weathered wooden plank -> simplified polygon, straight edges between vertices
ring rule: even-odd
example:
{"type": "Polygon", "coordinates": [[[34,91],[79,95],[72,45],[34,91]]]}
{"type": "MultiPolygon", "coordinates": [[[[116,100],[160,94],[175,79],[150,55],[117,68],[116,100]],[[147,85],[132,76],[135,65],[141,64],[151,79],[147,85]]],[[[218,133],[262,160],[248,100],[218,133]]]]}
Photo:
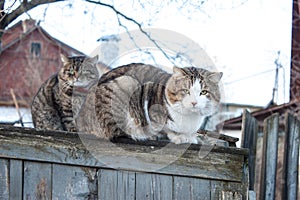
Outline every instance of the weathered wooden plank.
{"type": "Polygon", "coordinates": [[[124,171],[120,171],[105,169],[100,169],[98,172],[98,199],[101,200],[111,199],[120,200],[133,200],[138,198],[135,198],[135,173],[133,172],[124,171]]]}
{"type": "Polygon", "coordinates": [[[24,164],[24,180],[23,185],[24,183],[24,188],[23,199],[52,199],[51,192],[52,192],[51,185],[52,180],[51,179],[51,171],[52,169],[51,164],[45,163],[41,163],[25,161],[24,164]]]}
{"type": "Polygon", "coordinates": [[[210,188],[211,190],[210,181],[211,180],[205,179],[200,179],[184,177],[174,176],[174,184],[173,188],[174,192],[174,196],[173,199],[176,200],[182,200],[180,199],[191,200],[197,199],[206,200],[211,199],[210,188]]]}
{"type": "Polygon", "coordinates": [[[286,116],[286,120],[285,141],[285,145],[284,150],[285,148],[284,163],[284,178],[283,199],[290,200],[292,200],[297,199],[298,181],[298,166],[299,158],[300,128],[300,124],[299,120],[295,117],[288,113],[286,116]]]}
{"type": "Polygon", "coordinates": [[[23,162],[20,160],[18,160],[10,159],[9,164],[10,164],[9,168],[10,172],[9,171],[10,181],[10,185],[9,189],[10,199],[22,199],[23,193],[23,162]]]}
{"type": "Polygon", "coordinates": [[[93,199],[97,199],[97,186],[96,169],[91,168],[87,168],[56,164],[53,164],[52,177],[52,199],[71,199],[78,200],[93,199]]]}
{"type": "Polygon", "coordinates": [[[9,199],[9,161],[6,159],[0,159],[0,199],[7,200],[9,199]]]}
{"type": "Polygon", "coordinates": [[[262,162],[262,158],[263,140],[263,136],[262,134],[258,136],[257,143],[257,154],[256,159],[255,176],[255,186],[256,198],[259,199],[260,195],[260,190],[261,178],[262,162]]]}
{"type": "Polygon", "coordinates": [[[118,184],[118,190],[119,198],[117,199],[122,200],[122,199],[127,200],[134,200],[136,195],[136,187],[135,189],[136,183],[136,179],[135,174],[134,172],[124,171],[119,171],[117,172],[118,184]]]}
{"type": "Polygon", "coordinates": [[[239,183],[229,182],[215,181],[211,181],[210,191],[211,193],[211,199],[214,200],[247,200],[247,193],[248,191],[247,184],[243,185],[239,183]]]}
{"type": "Polygon", "coordinates": [[[256,195],[255,191],[249,191],[248,196],[248,200],[256,200],[256,195]]]}
{"type": "Polygon", "coordinates": [[[182,175],[207,178],[213,178],[223,180],[228,180],[241,181],[243,174],[242,170],[244,163],[245,155],[238,155],[212,151],[213,147],[204,148],[205,146],[197,150],[191,150],[186,147],[190,145],[182,145],[168,144],[162,148],[153,146],[148,148],[147,146],[127,145],[125,146],[113,144],[107,144],[104,146],[96,141],[91,141],[89,147],[93,146],[94,147],[91,151],[96,158],[101,161],[108,167],[117,169],[132,170],[140,172],[153,172],[158,173],[182,175]],[[203,152],[206,151],[206,156],[202,157],[199,152],[203,152]],[[136,163],[133,166],[132,163],[136,163]]]}
{"type": "Polygon", "coordinates": [[[118,194],[117,187],[118,178],[117,177],[117,171],[113,170],[104,170],[100,169],[98,172],[98,200],[115,199],[117,199],[118,194]]]}
{"type": "Polygon", "coordinates": [[[166,174],[173,174],[198,177],[218,179],[218,180],[241,181],[243,174],[243,167],[245,158],[248,154],[247,149],[229,148],[211,146],[191,145],[187,144],[181,145],[172,144],[164,142],[153,142],[117,143],[113,143],[95,138],[93,135],[79,134],[63,132],[45,131],[38,131],[34,129],[24,128],[15,128],[0,127],[0,157],[6,157],[47,162],[66,164],[95,167],[107,167],[125,170],[133,170],[143,172],[152,172],[166,174]],[[204,151],[206,151],[206,158],[199,155],[204,151]]]}
{"type": "Polygon", "coordinates": [[[260,198],[258,199],[275,199],[276,177],[277,162],[278,138],[278,130],[279,116],[277,112],[264,120],[264,136],[263,151],[262,166],[261,185],[260,198]]]}
{"type": "Polygon", "coordinates": [[[234,137],[227,135],[221,134],[218,132],[209,131],[205,130],[198,130],[198,133],[204,135],[208,136],[209,137],[225,141],[230,145],[228,146],[235,147],[236,147],[236,142],[239,141],[239,138],[234,137]]]}
{"type": "Polygon", "coordinates": [[[172,200],[173,182],[172,176],[166,175],[162,175],[146,173],[136,173],[136,199],[146,199],[153,200],[151,199],[160,200],[172,200]]]}
{"type": "Polygon", "coordinates": [[[258,131],[258,125],[257,120],[253,117],[252,117],[250,113],[245,109],[243,113],[242,126],[242,134],[241,147],[250,149],[249,150],[248,162],[249,168],[249,188],[250,190],[254,190],[255,177],[256,157],[256,150],[258,131]]]}

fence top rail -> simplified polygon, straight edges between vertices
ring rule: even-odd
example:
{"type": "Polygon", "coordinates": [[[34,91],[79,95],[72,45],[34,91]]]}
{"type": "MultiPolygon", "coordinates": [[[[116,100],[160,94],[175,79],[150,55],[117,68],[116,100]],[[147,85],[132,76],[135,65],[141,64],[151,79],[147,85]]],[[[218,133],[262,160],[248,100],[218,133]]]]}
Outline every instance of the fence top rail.
{"type": "Polygon", "coordinates": [[[102,168],[109,168],[176,175],[207,178],[219,180],[226,180],[239,182],[244,181],[246,164],[248,155],[248,149],[229,147],[212,146],[184,144],[178,145],[166,142],[148,141],[138,142],[123,138],[114,143],[104,140],[99,139],[90,134],[64,132],[60,131],[54,131],[38,130],[30,128],[24,128],[8,126],[0,126],[0,158],[31,160],[41,162],[46,162],[102,168]]]}

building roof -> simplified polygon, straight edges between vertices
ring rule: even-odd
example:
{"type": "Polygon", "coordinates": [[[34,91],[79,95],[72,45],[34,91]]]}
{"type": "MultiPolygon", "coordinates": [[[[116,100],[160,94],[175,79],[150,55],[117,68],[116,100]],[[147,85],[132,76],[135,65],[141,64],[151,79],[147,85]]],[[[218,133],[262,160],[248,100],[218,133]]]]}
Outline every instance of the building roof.
{"type": "Polygon", "coordinates": [[[15,93],[20,106],[28,106],[32,98],[42,83],[53,74],[57,72],[61,65],[61,62],[59,54],[62,53],[66,55],[85,55],[84,53],[76,49],[53,37],[33,20],[29,19],[30,20],[20,21],[5,31],[1,40],[0,57],[1,71],[0,78],[0,105],[13,105],[13,104],[10,92],[11,87],[15,93]],[[40,56],[32,55],[32,44],[36,42],[42,45],[40,50],[44,53],[40,56]],[[17,81],[10,81],[12,80],[19,80],[17,81]]]}
{"type": "MultiPolygon", "coordinates": [[[[269,116],[275,113],[279,113],[282,117],[287,111],[294,112],[296,111],[295,108],[299,107],[300,102],[300,98],[296,99],[295,99],[287,103],[279,105],[272,106],[267,108],[252,112],[251,111],[251,115],[257,119],[259,123],[259,125],[262,125],[263,120],[269,116]]],[[[242,122],[242,116],[241,116],[227,120],[225,120],[222,128],[225,130],[241,130],[242,122]]]]}
{"type": "Polygon", "coordinates": [[[57,39],[52,36],[40,26],[37,24],[35,20],[31,19],[26,19],[28,20],[20,21],[5,31],[4,35],[3,35],[1,43],[2,47],[1,52],[5,51],[7,49],[26,37],[28,35],[34,31],[37,30],[42,34],[46,36],[47,37],[46,39],[50,40],[61,48],[67,51],[73,51],[74,54],[79,55],[77,54],[85,55],[84,53],[72,47],[57,39]]]}

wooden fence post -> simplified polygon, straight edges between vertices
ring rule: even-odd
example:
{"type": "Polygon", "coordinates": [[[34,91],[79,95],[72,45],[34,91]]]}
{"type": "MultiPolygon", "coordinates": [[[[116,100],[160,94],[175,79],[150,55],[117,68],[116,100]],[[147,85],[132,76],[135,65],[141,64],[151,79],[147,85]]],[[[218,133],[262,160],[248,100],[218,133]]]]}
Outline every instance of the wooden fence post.
{"type": "Polygon", "coordinates": [[[284,163],[284,183],[283,190],[282,195],[283,193],[283,199],[290,200],[292,200],[297,199],[298,183],[298,170],[299,152],[300,128],[300,124],[299,120],[295,117],[288,113],[286,115],[285,144],[284,163]]]}
{"type": "Polygon", "coordinates": [[[278,112],[269,117],[264,120],[264,129],[263,144],[262,161],[261,176],[260,193],[260,197],[257,199],[267,200],[271,199],[275,199],[276,179],[277,160],[278,138],[279,116],[278,112]]]}
{"type": "Polygon", "coordinates": [[[249,150],[249,158],[248,156],[249,164],[249,190],[254,190],[255,176],[255,170],[256,162],[255,164],[256,156],[256,149],[257,141],[258,129],[258,125],[257,120],[253,117],[252,117],[250,113],[245,109],[243,113],[242,124],[242,128],[241,147],[244,148],[248,148],[249,150]]]}

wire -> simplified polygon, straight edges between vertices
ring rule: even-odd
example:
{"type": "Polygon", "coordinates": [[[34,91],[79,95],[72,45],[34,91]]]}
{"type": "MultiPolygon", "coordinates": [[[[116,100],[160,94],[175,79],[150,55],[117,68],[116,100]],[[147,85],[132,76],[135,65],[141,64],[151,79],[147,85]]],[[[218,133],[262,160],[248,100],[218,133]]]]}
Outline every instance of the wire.
{"type": "Polygon", "coordinates": [[[243,81],[243,80],[251,78],[262,75],[263,74],[275,71],[277,69],[269,69],[271,70],[267,70],[256,74],[254,74],[247,76],[234,80],[230,82],[224,83],[224,85],[228,85],[238,82],[243,81]]]}

